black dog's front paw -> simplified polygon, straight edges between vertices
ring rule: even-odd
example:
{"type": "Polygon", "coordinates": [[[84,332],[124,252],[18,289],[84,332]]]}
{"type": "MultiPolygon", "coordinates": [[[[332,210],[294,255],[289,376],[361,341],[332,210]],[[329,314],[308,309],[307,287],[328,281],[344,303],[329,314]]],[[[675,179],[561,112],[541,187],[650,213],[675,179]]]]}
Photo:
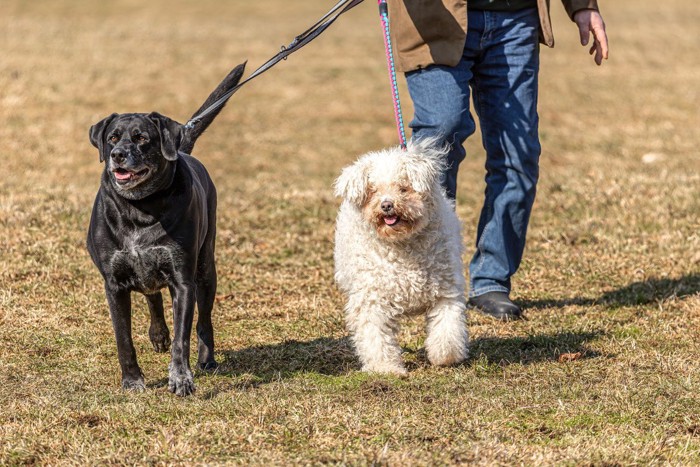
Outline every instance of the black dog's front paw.
{"type": "Polygon", "coordinates": [[[171,340],[169,335],[169,331],[167,327],[160,327],[153,325],[149,329],[149,337],[155,351],[159,353],[164,353],[168,352],[171,344],[171,340]]]}
{"type": "Polygon", "coordinates": [[[218,363],[214,360],[209,361],[203,362],[198,362],[198,368],[201,370],[210,372],[216,370],[218,367],[218,363]]]}
{"type": "Polygon", "coordinates": [[[138,378],[122,378],[122,389],[129,391],[138,392],[143,392],[146,388],[145,381],[142,377],[138,378]]]}
{"type": "Polygon", "coordinates": [[[194,384],[192,372],[189,369],[184,371],[170,371],[168,386],[169,391],[181,397],[187,396],[195,392],[195,384],[194,384]]]}

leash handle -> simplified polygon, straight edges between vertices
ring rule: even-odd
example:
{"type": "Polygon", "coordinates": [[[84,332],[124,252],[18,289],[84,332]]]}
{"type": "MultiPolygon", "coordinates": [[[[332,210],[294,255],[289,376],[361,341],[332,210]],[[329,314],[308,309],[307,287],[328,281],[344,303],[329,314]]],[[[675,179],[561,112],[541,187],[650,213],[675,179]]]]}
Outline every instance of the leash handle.
{"type": "Polygon", "coordinates": [[[383,33],[387,65],[390,81],[395,119],[398,131],[399,142],[402,149],[406,150],[406,138],[400,100],[391,40],[390,33],[390,25],[388,11],[388,6],[386,0],[378,0],[379,10],[383,33]]]}

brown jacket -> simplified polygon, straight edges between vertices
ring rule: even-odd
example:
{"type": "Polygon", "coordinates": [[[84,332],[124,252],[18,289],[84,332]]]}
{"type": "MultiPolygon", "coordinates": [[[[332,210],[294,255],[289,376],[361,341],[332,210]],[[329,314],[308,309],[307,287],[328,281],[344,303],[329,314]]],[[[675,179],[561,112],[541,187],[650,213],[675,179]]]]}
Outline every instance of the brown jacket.
{"type": "MultiPolygon", "coordinates": [[[[397,71],[407,72],[435,64],[455,66],[461,58],[466,38],[467,22],[467,0],[388,0],[390,14],[392,39],[396,56],[397,71]]],[[[539,13],[541,42],[550,47],[554,45],[549,9],[550,0],[537,0],[539,13]]],[[[598,9],[597,0],[561,0],[571,19],[576,11],[583,9],[598,9]]]]}

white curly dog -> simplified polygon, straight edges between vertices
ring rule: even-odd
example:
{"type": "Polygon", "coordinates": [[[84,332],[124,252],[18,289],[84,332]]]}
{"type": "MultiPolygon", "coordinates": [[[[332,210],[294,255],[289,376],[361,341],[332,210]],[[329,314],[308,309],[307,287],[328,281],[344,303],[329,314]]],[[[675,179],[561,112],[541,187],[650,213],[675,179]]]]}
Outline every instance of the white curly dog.
{"type": "Polygon", "coordinates": [[[450,365],[464,361],[468,352],[468,333],[466,325],[465,281],[462,269],[462,245],[459,222],[452,203],[447,199],[439,181],[445,162],[445,151],[434,146],[434,140],[425,140],[409,143],[406,151],[398,147],[366,154],[344,170],[335,183],[336,195],[343,198],[337,218],[335,238],[335,280],[347,299],[345,310],[346,322],[364,371],[406,375],[397,337],[400,317],[425,313],[427,325],[426,352],[432,365],[450,365]]]}

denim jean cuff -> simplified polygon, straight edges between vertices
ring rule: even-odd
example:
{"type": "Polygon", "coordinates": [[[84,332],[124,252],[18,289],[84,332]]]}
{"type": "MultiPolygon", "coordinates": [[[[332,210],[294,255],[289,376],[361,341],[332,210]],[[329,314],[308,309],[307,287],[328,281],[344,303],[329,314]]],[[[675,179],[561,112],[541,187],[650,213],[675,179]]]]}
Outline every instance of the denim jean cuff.
{"type": "Polygon", "coordinates": [[[490,286],[473,289],[470,290],[469,294],[469,298],[473,298],[490,292],[503,292],[509,294],[510,290],[505,287],[497,285],[493,285],[495,286],[490,286]]]}

